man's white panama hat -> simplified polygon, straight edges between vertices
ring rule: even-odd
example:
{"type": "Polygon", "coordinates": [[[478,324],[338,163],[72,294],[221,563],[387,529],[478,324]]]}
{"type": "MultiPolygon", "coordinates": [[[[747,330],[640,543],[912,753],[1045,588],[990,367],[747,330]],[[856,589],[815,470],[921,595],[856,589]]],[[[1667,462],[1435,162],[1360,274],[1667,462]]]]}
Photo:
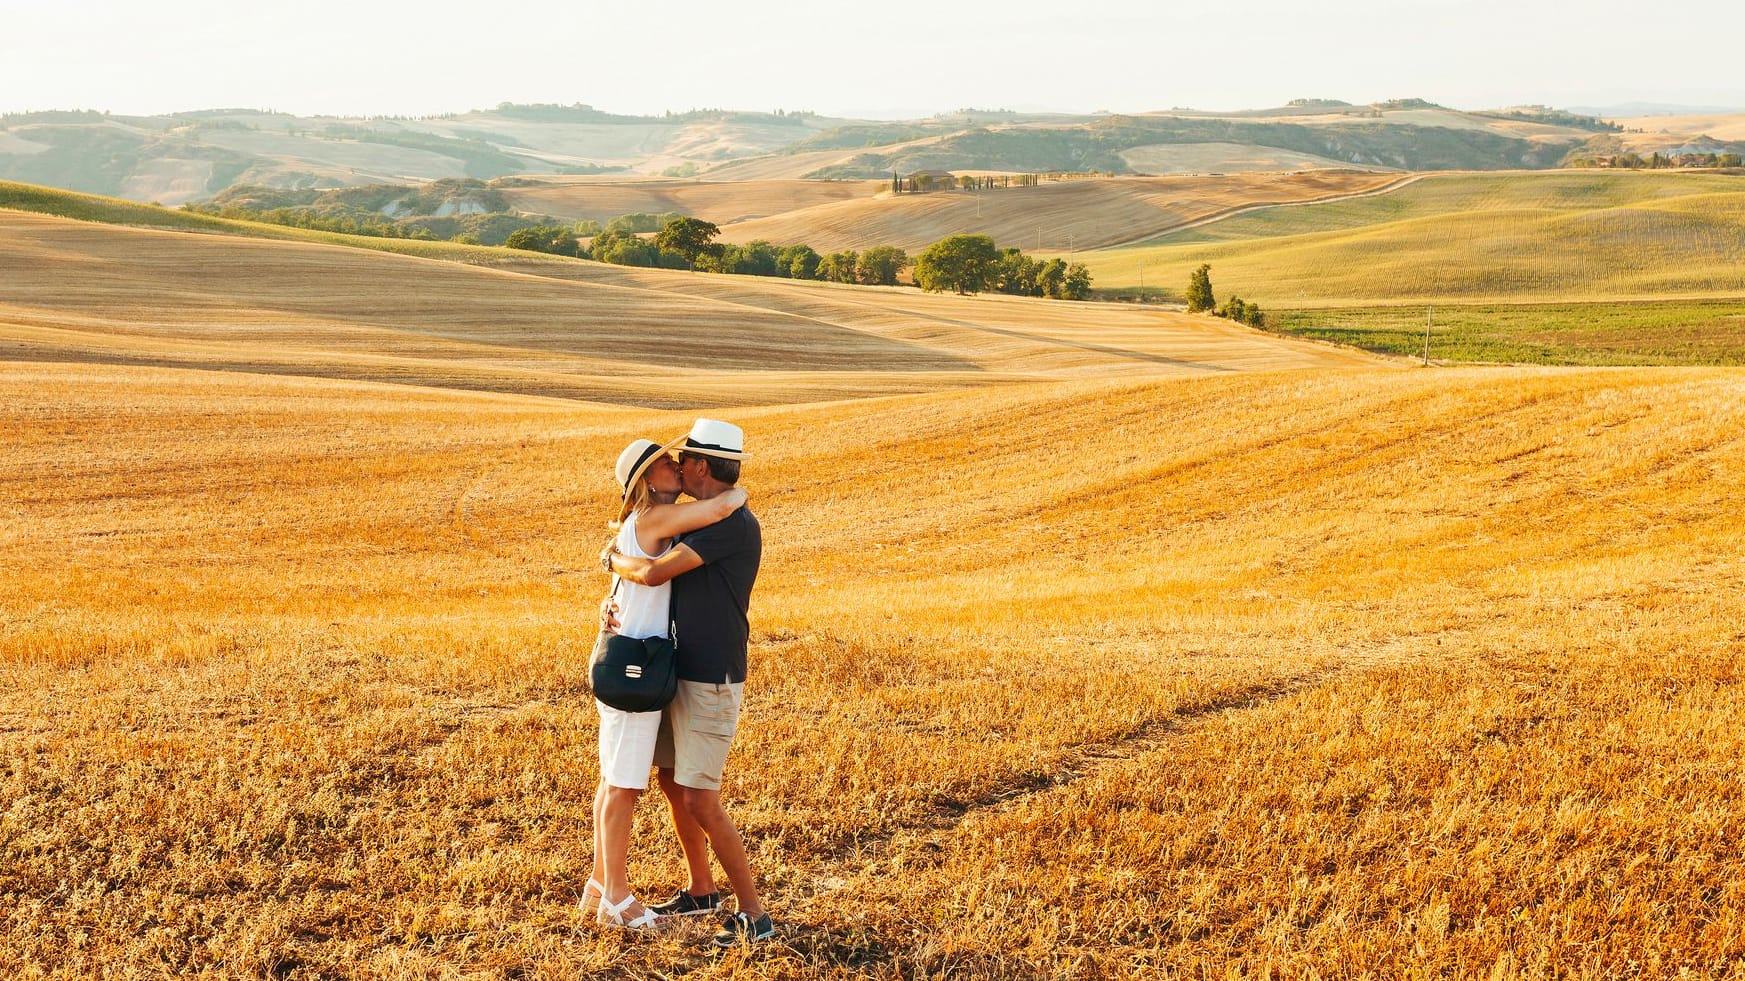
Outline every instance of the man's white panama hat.
{"type": "Polygon", "coordinates": [[[618,521],[623,521],[629,512],[631,491],[648,467],[660,456],[670,451],[685,438],[681,437],[663,446],[647,439],[637,439],[623,450],[617,460],[615,471],[620,487],[622,506],[618,521]]]}
{"type": "Polygon", "coordinates": [[[745,459],[742,428],[722,421],[698,417],[689,433],[678,442],[677,449],[682,453],[705,455],[734,460],[745,459]]]}

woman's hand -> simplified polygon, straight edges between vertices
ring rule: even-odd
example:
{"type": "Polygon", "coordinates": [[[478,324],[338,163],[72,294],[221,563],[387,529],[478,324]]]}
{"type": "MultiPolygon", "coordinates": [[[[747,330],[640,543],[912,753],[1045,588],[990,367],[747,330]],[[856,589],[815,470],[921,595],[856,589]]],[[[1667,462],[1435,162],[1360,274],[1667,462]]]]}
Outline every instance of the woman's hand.
{"type": "Polygon", "coordinates": [[[600,608],[600,620],[602,632],[614,634],[618,632],[622,623],[618,620],[619,606],[615,596],[609,595],[602,600],[600,608]]]}

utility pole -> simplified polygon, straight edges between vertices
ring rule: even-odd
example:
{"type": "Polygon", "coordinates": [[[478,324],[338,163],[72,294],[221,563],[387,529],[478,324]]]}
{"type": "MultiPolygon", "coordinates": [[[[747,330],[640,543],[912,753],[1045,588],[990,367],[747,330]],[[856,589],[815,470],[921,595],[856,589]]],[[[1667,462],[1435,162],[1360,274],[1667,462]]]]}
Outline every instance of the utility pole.
{"type": "Polygon", "coordinates": [[[1143,262],[1139,263],[1139,303],[1145,303],[1145,295],[1143,279],[1143,262]]]}
{"type": "Polygon", "coordinates": [[[1429,354],[1430,348],[1430,339],[1431,327],[1433,319],[1433,307],[1427,307],[1427,315],[1423,359],[1423,365],[1428,366],[1430,362],[1429,354]]]}

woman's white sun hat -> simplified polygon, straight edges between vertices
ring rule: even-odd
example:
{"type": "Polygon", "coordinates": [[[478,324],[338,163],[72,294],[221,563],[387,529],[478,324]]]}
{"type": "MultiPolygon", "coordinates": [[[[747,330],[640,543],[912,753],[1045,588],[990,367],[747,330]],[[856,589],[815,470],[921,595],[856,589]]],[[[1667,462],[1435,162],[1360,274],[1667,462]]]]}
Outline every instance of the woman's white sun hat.
{"type": "Polygon", "coordinates": [[[744,460],[743,430],[739,427],[722,421],[704,418],[698,418],[689,432],[676,447],[683,453],[705,455],[734,460],[744,460]]]}
{"type": "Polygon", "coordinates": [[[663,446],[647,439],[637,439],[623,450],[617,460],[615,471],[621,493],[621,512],[618,520],[622,522],[629,512],[632,489],[651,464],[660,456],[670,451],[685,438],[681,437],[663,446]]]}

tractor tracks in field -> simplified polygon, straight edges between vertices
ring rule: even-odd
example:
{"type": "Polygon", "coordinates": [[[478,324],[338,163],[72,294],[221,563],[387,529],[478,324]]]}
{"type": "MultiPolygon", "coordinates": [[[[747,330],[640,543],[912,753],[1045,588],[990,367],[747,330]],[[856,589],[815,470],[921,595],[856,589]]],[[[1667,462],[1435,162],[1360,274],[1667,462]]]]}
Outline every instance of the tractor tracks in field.
{"type": "Polygon", "coordinates": [[[824,862],[812,896],[870,888],[897,866],[908,872],[948,863],[953,839],[977,823],[1039,806],[1178,744],[1180,740],[1216,722],[1272,708],[1337,680],[1354,678],[1367,671],[1411,663],[1437,642],[1429,635],[1405,635],[1352,651],[1337,663],[1311,670],[1274,676],[1208,693],[1207,697],[1186,702],[1168,714],[1152,718],[1112,738],[1088,741],[1064,748],[1041,767],[1015,776],[998,787],[965,794],[935,796],[927,816],[872,835],[863,835],[838,847],[824,862]]]}
{"type": "Polygon", "coordinates": [[[1137,238],[1098,246],[1098,251],[1140,246],[1166,236],[1173,235],[1248,214],[1269,209],[1333,204],[1395,192],[1430,175],[1425,173],[1417,173],[1403,176],[1382,186],[1363,191],[1304,200],[1254,203],[1231,207],[1159,230],[1153,230],[1137,238]]]}

